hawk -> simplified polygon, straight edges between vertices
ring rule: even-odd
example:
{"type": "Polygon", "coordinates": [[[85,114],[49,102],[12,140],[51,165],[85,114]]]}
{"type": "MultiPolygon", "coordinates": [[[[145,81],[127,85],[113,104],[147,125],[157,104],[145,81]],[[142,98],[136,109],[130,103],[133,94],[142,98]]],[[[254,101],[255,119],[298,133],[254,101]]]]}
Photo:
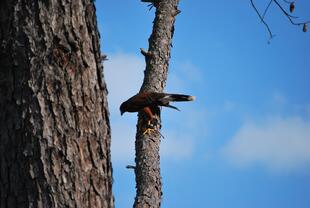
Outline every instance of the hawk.
{"type": "Polygon", "coordinates": [[[154,92],[142,92],[137,94],[130,98],[126,101],[121,104],[120,109],[121,115],[126,112],[138,112],[143,111],[148,117],[149,119],[149,123],[154,117],[154,112],[151,110],[157,108],[160,106],[172,108],[176,110],[180,110],[177,107],[170,105],[170,102],[191,101],[195,99],[195,97],[194,96],[179,94],[160,93],[154,92]]]}

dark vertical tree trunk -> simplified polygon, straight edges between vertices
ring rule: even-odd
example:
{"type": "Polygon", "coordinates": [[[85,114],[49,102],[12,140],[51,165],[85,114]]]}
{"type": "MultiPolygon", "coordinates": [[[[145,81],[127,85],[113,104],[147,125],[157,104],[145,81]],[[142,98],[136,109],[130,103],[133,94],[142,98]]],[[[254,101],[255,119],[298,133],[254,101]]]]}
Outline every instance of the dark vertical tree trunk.
{"type": "Polygon", "coordinates": [[[60,0],[0,0],[0,208],[29,207],[114,207],[114,201],[112,191],[112,170],[110,158],[110,133],[109,116],[106,96],[107,92],[103,77],[98,33],[94,6],[91,0],[76,0],[72,1],[60,0]]]}
{"type": "MultiPolygon", "coordinates": [[[[149,39],[149,48],[147,52],[142,49],[141,52],[145,57],[146,63],[146,67],[144,81],[140,91],[145,91],[162,92],[166,84],[170,55],[170,51],[174,29],[175,16],[180,12],[177,8],[179,0],[142,0],[142,2],[151,2],[156,9],[156,14],[152,33],[149,39]]],[[[149,208],[147,207],[157,208],[161,206],[162,189],[162,185],[160,173],[160,155],[159,157],[160,140],[161,136],[159,132],[161,125],[154,127],[158,130],[148,134],[143,134],[146,128],[147,118],[141,113],[139,113],[137,127],[136,142],[135,146],[136,150],[136,166],[135,170],[136,178],[136,185],[137,191],[134,206],[136,208],[149,208]]],[[[160,113],[158,109],[152,109],[158,112],[157,119],[160,120],[160,113]]]]}

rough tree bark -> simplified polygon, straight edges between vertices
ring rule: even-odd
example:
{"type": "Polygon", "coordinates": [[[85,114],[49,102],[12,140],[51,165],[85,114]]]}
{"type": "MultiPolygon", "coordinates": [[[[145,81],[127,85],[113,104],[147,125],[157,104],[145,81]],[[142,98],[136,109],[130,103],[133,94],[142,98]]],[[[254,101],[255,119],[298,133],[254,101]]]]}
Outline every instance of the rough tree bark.
{"type": "Polygon", "coordinates": [[[95,7],[91,0],[77,0],[73,1],[59,0],[39,0],[35,1],[21,0],[0,0],[0,7],[0,180],[0,207],[14,208],[33,207],[114,207],[114,201],[112,191],[112,170],[110,158],[110,129],[106,87],[102,74],[103,69],[99,44],[99,35],[96,22],[95,7]]]}
{"type": "MultiPolygon", "coordinates": [[[[143,84],[140,91],[149,91],[162,92],[166,84],[170,55],[170,51],[174,29],[175,16],[180,12],[177,7],[180,0],[142,0],[142,2],[151,2],[156,9],[155,17],[152,34],[149,39],[149,48],[147,52],[141,49],[141,53],[145,56],[146,64],[145,74],[143,84]]],[[[162,190],[162,185],[160,173],[160,157],[159,152],[161,135],[160,135],[159,131],[161,127],[160,124],[155,127],[157,131],[149,134],[143,134],[143,133],[147,127],[147,117],[143,113],[139,113],[138,118],[136,140],[135,146],[136,150],[136,165],[135,169],[136,181],[136,194],[134,206],[136,208],[157,208],[161,206],[162,190]]],[[[160,122],[160,113],[159,109],[152,109],[157,113],[156,117],[160,122]]]]}

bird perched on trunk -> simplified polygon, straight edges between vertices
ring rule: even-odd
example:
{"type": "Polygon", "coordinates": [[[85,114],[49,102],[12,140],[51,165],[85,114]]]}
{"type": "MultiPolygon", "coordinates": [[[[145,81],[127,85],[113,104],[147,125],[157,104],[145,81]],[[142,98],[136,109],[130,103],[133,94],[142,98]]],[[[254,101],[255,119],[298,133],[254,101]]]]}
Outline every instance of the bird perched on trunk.
{"type": "Polygon", "coordinates": [[[195,99],[195,97],[194,96],[179,94],[160,93],[154,92],[142,92],[137,94],[130,98],[126,101],[121,104],[120,109],[121,115],[126,112],[138,112],[142,111],[149,117],[148,124],[150,127],[151,122],[154,118],[154,113],[155,115],[154,109],[158,109],[160,106],[172,108],[176,110],[180,110],[177,107],[170,105],[170,102],[191,101],[195,99]]]}

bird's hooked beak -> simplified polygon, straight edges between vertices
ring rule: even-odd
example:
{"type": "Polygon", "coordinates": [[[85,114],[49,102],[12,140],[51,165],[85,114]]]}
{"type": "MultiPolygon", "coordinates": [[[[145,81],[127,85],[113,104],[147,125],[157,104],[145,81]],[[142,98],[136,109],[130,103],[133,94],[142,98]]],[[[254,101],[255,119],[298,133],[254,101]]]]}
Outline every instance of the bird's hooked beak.
{"type": "Polygon", "coordinates": [[[122,103],[119,109],[121,114],[121,116],[127,111],[123,108],[125,108],[124,103],[122,103]]]}
{"type": "Polygon", "coordinates": [[[120,109],[121,117],[125,112],[127,112],[122,109],[120,109]]]}

